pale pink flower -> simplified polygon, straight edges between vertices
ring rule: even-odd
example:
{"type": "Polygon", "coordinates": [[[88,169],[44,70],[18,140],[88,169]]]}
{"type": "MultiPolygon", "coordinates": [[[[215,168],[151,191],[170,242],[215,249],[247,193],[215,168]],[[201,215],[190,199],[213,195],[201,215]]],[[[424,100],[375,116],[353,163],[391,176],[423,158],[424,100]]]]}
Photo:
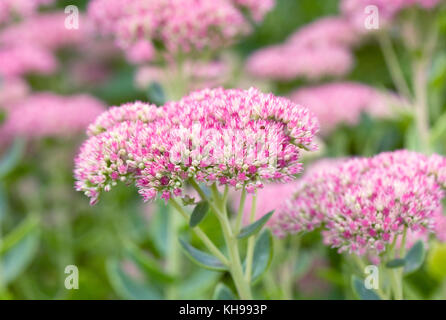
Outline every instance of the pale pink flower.
{"type": "Polygon", "coordinates": [[[302,186],[289,200],[287,210],[283,210],[276,218],[274,229],[278,235],[297,232],[323,226],[324,243],[335,248],[340,252],[346,251],[350,253],[375,255],[385,250],[386,246],[403,233],[405,227],[411,232],[434,231],[436,212],[440,209],[446,183],[438,179],[437,171],[431,164],[432,158],[413,152],[402,150],[393,152],[386,152],[370,158],[355,158],[308,174],[301,181],[302,186]]]}
{"type": "Polygon", "coordinates": [[[35,14],[40,6],[45,5],[51,4],[55,0],[0,0],[0,24],[8,22],[16,16],[20,16],[25,17],[35,14]]]}
{"type": "MultiPolygon", "coordinates": [[[[136,42],[143,39],[148,41],[162,43],[169,54],[175,56],[180,53],[189,53],[206,49],[215,50],[231,43],[240,36],[250,31],[250,25],[241,12],[231,0],[161,0],[145,1],[141,0],[115,1],[95,0],[90,2],[88,12],[100,30],[107,34],[113,35],[121,48],[128,50],[136,42]]],[[[269,1],[263,1],[255,5],[251,3],[241,3],[242,7],[252,8],[255,17],[259,18],[270,8],[269,1]]]]}
{"type": "Polygon", "coordinates": [[[0,48],[0,76],[5,77],[16,77],[24,75],[24,74],[33,72],[46,74],[54,72],[57,67],[57,61],[51,52],[39,46],[24,43],[22,44],[18,44],[11,46],[7,46],[0,48]]]}
{"type": "Polygon", "coordinates": [[[1,134],[8,137],[23,136],[33,139],[51,136],[59,137],[61,136],[66,137],[84,131],[88,124],[104,111],[104,105],[96,99],[87,95],[60,96],[50,93],[37,93],[21,100],[8,111],[7,120],[1,127],[1,134]]]}
{"type": "Polygon", "coordinates": [[[325,77],[339,77],[345,75],[351,70],[353,63],[353,57],[350,51],[340,46],[322,45],[315,47],[303,47],[289,43],[283,45],[268,47],[257,51],[249,57],[246,66],[247,72],[254,76],[269,79],[286,81],[301,77],[307,78],[313,80],[319,79],[325,77]]]}
{"type": "Polygon", "coordinates": [[[334,46],[351,46],[358,40],[357,32],[352,27],[347,20],[341,17],[332,17],[324,17],[313,22],[301,28],[289,37],[288,42],[295,44],[297,46],[314,46],[330,44],[334,46]]]}
{"type": "Polygon", "coordinates": [[[398,13],[404,9],[414,6],[419,6],[425,9],[431,9],[441,2],[443,0],[390,0],[392,1],[384,0],[342,0],[340,3],[340,8],[342,15],[346,17],[358,31],[365,32],[369,31],[365,27],[365,22],[371,12],[366,12],[366,7],[372,5],[378,8],[380,26],[386,26],[390,24],[398,13]]]}
{"type": "Polygon", "coordinates": [[[129,47],[126,53],[127,60],[135,64],[146,63],[144,62],[149,62],[154,59],[155,55],[155,49],[152,44],[152,43],[144,39],[141,39],[129,47]]]}
{"type": "Polygon", "coordinates": [[[263,20],[264,16],[275,6],[275,0],[232,0],[235,4],[249,11],[254,21],[258,22],[262,20],[263,20]]]}
{"type": "Polygon", "coordinates": [[[62,12],[52,12],[50,13],[44,13],[33,16],[16,24],[12,24],[4,29],[0,33],[0,44],[5,45],[11,45],[23,43],[30,45],[40,46],[47,49],[53,50],[68,46],[77,46],[87,39],[90,33],[87,22],[82,15],[79,18],[79,29],[69,29],[65,27],[65,20],[67,15],[62,12]]]}
{"type": "MultiPolygon", "coordinates": [[[[250,192],[262,187],[264,181],[289,181],[300,171],[299,148],[314,149],[313,138],[318,129],[318,122],[308,110],[285,99],[262,93],[255,89],[245,90],[226,90],[219,88],[211,90],[207,89],[194,92],[177,102],[170,102],[158,109],[147,118],[145,115],[136,117],[126,110],[136,108],[130,104],[123,106],[124,110],[116,109],[111,110],[120,116],[103,115],[98,122],[107,124],[99,127],[109,129],[92,137],[85,142],[76,160],[76,190],[84,191],[95,203],[101,191],[107,191],[120,180],[130,182],[135,181],[140,193],[148,201],[159,195],[166,200],[173,196],[181,196],[188,178],[208,184],[228,185],[238,189],[244,187],[250,192]]],[[[96,133],[103,130],[92,130],[96,133]]]]}
{"type": "Polygon", "coordinates": [[[347,82],[342,82],[338,83],[331,83],[317,86],[301,88],[291,94],[290,99],[297,103],[307,106],[318,118],[321,124],[322,133],[327,134],[340,124],[356,125],[359,122],[361,113],[365,112],[371,115],[378,116],[382,116],[389,113],[390,106],[386,109],[386,98],[384,95],[373,88],[359,83],[347,82]]]}
{"type": "Polygon", "coordinates": [[[29,91],[29,87],[23,79],[19,78],[5,78],[0,80],[0,109],[4,109],[8,110],[11,109],[16,102],[19,101],[28,95],[29,91]]]}

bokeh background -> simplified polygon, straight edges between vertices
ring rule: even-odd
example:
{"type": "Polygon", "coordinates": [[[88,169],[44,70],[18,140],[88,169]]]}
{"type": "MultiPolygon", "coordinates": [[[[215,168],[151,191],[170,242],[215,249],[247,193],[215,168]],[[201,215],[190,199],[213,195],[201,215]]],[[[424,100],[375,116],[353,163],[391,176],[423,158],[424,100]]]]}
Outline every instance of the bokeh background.
{"type": "MultiPolygon", "coordinates": [[[[199,269],[184,258],[181,274],[174,278],[167,273],[166,259],[171,245],[178,238],[168,230],[171,209],[161,201],[145,205],[134,188],[120,185],[105,194],[97,205],[90,206],[87,198],[74,190],[73,160],[85,135],[86,126],[107,107],[138,100],[159,103],[176,95],[168,90],[157,70],[145,69],[139,64],[129,63],[122,51],[112,40],[102,37],[83,39],[69,39],[70,34],[49,42],[58,68],[38,64],[45,62],[47,52],[40,52],[32,46],[32,39],[45,38],[44,24],[36,23],[29,38],[21,38],[14,54],[8,54],[9,47],[0,42],[0,64],[3,74],[0,78],[0,240],[0,299],[165,299],[173,287],[177,298],[198,299],[211,297],[216,283],[221,280],[231,285],[227,274],[199,269]],[[38,67],[13,77],[5,76],[14,72],[18,60],[31,51],[38,67]],[[73,264],[79,269],[79,290],[65,289],[65,267],[73,264]]],[[[345,82],[359,83],[386,95],[385,102],[396,106],[397,112],[376,116],[372,112],[360,112],[350,121],[342,122],[331,108],[342,109],[345,103],[356,98],[319,91],[312,93],[316,98],[302,96],[298,98],[326,106],[325,121],[331,130],[320,133],[320,152],[305,158],[305,166],[320,157],[370,156],[386,150],[409,149],[420,151],[446,153],[446,10],[439,6],[426,13],[427,17],[416,26],[422,29],[429,23],[429,15],[435,15],[435,30],[438,34],[437,45],[427,68],[426,90],[429,111],[430,143],[428,151],[417,130],[416,116],[407,111],[405,98],[399,96],[377,37],[367,36],[348,48],[353,60],[349,71],[335,76],[295,77],[280,80],[249,73],[246,66],[253,53],[262,48],[285,43],[288,37],[304,26],[327,16],[340,15],[339,2],[335,0],[276,0],[275,6],[253,30],[219,55],[226,69],[216,69],[214,76],[208,68],[203,71],[212,81],[226,73],[219,85],[248,88],[254,86],[277,95],[291,96],[304,87],[345,82]]],[[[297,248],[290,239],[289,248],[277,245],[272,270],[254,289],[257,298],[334,299],[354,298],[345,270],[348,266],[335,251],[323,246],[318,233],[311,233],[303,238],[299,248],[299,259],[290,267],[282,261],[292,258],[297,248]]],[[[414,298],[446,298],[446,247],[434,243],[436,251],[428,257],[421,270],[409,277],[407,289],[414,298]]],[[[391,39],[404,77],[411,85],[412,74],[411,57],[418,52],[409,52],[402,38],[382,29],[391,39]]],[[[77,5],[82,15],[89,3],[85,1],[59,1],[39,9],[39,15],[57,11],[62,15],[66,5],[77,5]]],[[[219,245],[224,244],[212,216],[207,216],[202,226],[219,245]]],[[[15,17],[0,24],[0,37],[8,28],[30,18],[15,17]]],[[[328,56],[321,60],[309,60],[309,65],[332,59],[328,56]]],[[[285,68],[296,61],[291,59],[280,64],[285,68]]],[[[346,107],[340,114],[347,115],[353,112],[346,107]]],[[[190,90],[200,83],[190,80],[190,90]]],[[[188,235],[186,225],[180,231],[188,235]]],[[[85,28],[81,19],[80,30],[85,28]]],[[[191,239],[199,247],[197,239],[191,239]]]]}

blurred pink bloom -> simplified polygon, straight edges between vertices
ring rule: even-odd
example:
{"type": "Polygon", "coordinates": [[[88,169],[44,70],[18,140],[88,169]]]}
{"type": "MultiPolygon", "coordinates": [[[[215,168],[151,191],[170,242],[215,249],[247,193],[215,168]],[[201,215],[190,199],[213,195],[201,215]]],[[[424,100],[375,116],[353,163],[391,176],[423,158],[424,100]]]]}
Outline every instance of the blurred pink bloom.
{"type": "Polygon", "coordinates": [[[66,14],[62,12],[53,12],[51,13],[44,13],[30,17],[16,24],[13,24],[7,27],[0,32],[0,44],[7,45],[25,43],[29,45],[34,45],[53,50],[70,45],[73,46],[78,45],[87,39],[89,32],[89,27],[87,21],[80,15],[79,29],[69,29],[65,27],[66,14]]]}
{"type": "Polygon", "coordinates": [[[314,46],[321,45],[325,46],[329,44],[335,46],[352,46],[358,39],[356,32],[346,20],[340,17],[323,17],[301,28],[289,37],[288,42],[298,46],[314,46]]]}
{"type": "Polygon", "coordinates": [[[55,0],[0,0],[0,24],[7,22],[13,19],[14,16],[20,16],[24,17],[29,16],[37,12],[38,6],[51,4],[55,0]]]}
{"type": "Polygon", "coordinates": [[[14,104],[28,95],[29,91],[29,87],[23,79],[19,78],[4,78],[0,80],[0,109],[4,109],[7,110],[11,109],[14,104]]]}
{"type": "Polygon", "coordinates": [[[401,10],[413,6],[419,6],[425,9],[431,9],[441,2],[443,0],[369,0],[342,0],[340,3],[340,8],[342,15],[346,17],[358,31],[365,32],[369,31],[365,27],[365,22],[369,14],[365,12],[366,7],[372,5],[378,7],[380,25],[388,25],[401,10]]]}
{"type": "Polygon", "coordinates": [[[39,46],[24,43],[22,44],[18,44],[11,46],[7,46],[0,48],[0,76],[5,77],[14,77],[23,75],[32,72],[37,72],[47,74],[55,71],[57,65],[57,61],[51,52],[39,46]]]}
{"type": "MultiPolygon", "coordinates": [[[[288,183],[277,183],[265,184],[263,188],[257,191],[256,210],[255,220],[256,220],[273,210],[275,211],[280,208],[291,195],[292,195],[296,188],[295,182],[290,182],[288,183]]],[[[247,195],[245,202],[243,214],[243,221],[245,224],[249,224],[252,205],[252,195],[247,195]]],[[[234,195],[233,208],[238,211],[240,199],[240,193],[238,192],[234,195]]],[[[267,224],[272,225],[275,217],[274,213],[267,224]]]]}
{"type": "MultiPolygon", "coordinates": [[[[187,91],[191,91],[206,88],[213,88],[223,86],[230,78],[232,70],[229,61],[217,60],[208,62],[188,60],[184,62],[182,71],[184,76],[188,79],[187,87],[187,91]]],[[[135,82],[138,87],[145,90],[152,82],[157,82],[163,84],[167,83],[177,67],[175,64],[171,63],[164,67],[146,66],[139,68],[135,77],[135,82]]]]}
{"type": "Polygon", "coordinates": [[[287,204],[287,209],[280,212],[276,217],[273,229],[279,235],[309,230],[321,225],[323,226],[324,243],[338,249],[339,253],[345,251],[358,254],[377,254],[383,251],[395,238],[401,236],[405,227],[411,232],[435,231],[435,218],[445,194],[446,182],[441,174],[446,168],[446,158],[436,155],[430,157],[405,150],[392,152],[385,152],[370,158],[356,158],[318,170],[313,170],[299,181],[300,185],[287,204]]]}
{"type": "Polygon", "coordinates": [[[386,107],[386,100],[383,94],[371,87],[357,83],[349,82],[342,82],[338,83],[333,83],[310,87],[301,88],[291,94],[290,98],[295,102],[306,106],[315,113],[321,124],[322,133],[327,134],[340,124],[354,125],[358,123],[362,112],[366,112],[372,115],[378,116],[382,116],[389,113],[390,106],[386,107]]]}
{"type": "Polygon", "coordinates": [[[322,45],[315,47],[308,47],[296,45],[292,43],[287,43],[283,45],[268,47],[260,50],[251,55],[246,63],[246,68],[247,72],[254,76],[264,78],[287,81],[300,77],[307,78],[313,80],[329,76],[339,77],[344,75],[351,70],[353,63],[353,57],[350,51],[340,46],[322,45]]]}
{"type": "Polygon", "coordinates": [[[94,120],[97,116],[105,110],[103,103],[93,97],[86,95],[60,96],[50,93],[36,93],[20,101],[11,108],[8,113],[6,122],[1,127],[1,135],[9,137],[22,136],[28,137],[32,139],[51,136],[60,137],[65,137],[83,132],[90,122],[94,120]]]}
{"type": "MultiPolygon", "coordinates": [[[[251,27],[241,12],[231,0],[160,0],[148,1],[138,0],[118,1],[94,0],[89,3],[88,13],[102,33],[115,36],[118,45],[126,51],[136,42],[143,39],[152,42],[159,42],[163,44],[169,54],[174,56],[180,52],[187,53],[209,49],[214,50],[231,43],[239,36],[245,34],[250,31],[251,27]]],[[[254,17],[258,19],[271,7],[271,1],[240,1],[241,6],[253,10],[254,17]]]]}
{"type": "Polygon", "coordinates": [[[152,43],[144,39],[141,39],[129,47],[126,53],[127,60],[133,63],[138,64],[142,63],[149,62],[154,58],[155,54],[155,49],[152,44],[152,43]]]}
{"type": "Polygon", "coordinates": [[[265,14],[269,12],[275,5],[275,0],[232,0],[235,4],[242,7],[243,8],[248,10],[256,22],[262,21],[265,15],[265,14]]]}

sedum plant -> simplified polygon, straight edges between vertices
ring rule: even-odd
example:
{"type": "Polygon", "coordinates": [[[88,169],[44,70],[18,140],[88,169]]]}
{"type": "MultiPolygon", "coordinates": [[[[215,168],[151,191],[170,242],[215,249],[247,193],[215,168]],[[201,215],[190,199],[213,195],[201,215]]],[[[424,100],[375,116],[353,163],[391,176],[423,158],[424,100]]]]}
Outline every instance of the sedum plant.
{"type": "Polygon", "coordinates": [[[229,270],[240,299],[252,299],[251,284],[268,266],[268,259],[261,253],[261,259],[255,260],[256,248],[260,249],[271,241],[269,233],[263,233],[255,238],[272,213],[266,214],[256,221],[256,190],[263,187],[265,182],[289,182],[303,169],[300,160],[301,149],[312,150],[316,148],[313,139],[318,129],[318,121],[307,109],[286,99],[269,94],[264,94],[253,88],[245,90],[219,88],[196,91],[176,102],[169,102],[160,108],[140,102],[112,108],[98,117],[88,130],[89,138],[82,146],[75,162],[76,189],[85,193],[91,200],[92,204],[96,203],[101,193],[109,190],[119,182],[134,184],[145,201],[151,201],[158,197],[171,204],[188,222],[191,229],[201,240],[209,252],[202,252],[181,239],[181,245],[188,255],[202,266],[213,269],[229,270]],[[209,210],[215,215],[224,236],[227,252],[221,251],[200,228],[199,224],[209,210]],[[230,188],[240,192],[240,205],[232,222],[228,214],[227,203],[230,188]],[[247,193],[254,193],[249,225],[242,228],[242,217],[247,193]],[[246,256],[242,263],[241,242],[247,238],[246,256]],[[189,204],[196,204],[191,216],[183,207],[189,204]],[[193,197],[190,188],[194,189],[200,200],[193,197]]]}

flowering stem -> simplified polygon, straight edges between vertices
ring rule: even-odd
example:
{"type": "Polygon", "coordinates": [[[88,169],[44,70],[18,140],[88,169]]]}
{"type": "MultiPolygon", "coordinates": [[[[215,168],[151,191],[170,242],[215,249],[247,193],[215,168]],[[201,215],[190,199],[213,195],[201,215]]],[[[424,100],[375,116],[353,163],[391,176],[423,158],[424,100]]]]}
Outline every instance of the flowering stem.
{"type": "Polygon", "coordinates": [[[238,211],[235,226],[235,232],[238,234],[241,228],[242,221],[244,209],[244,206],[246,198],[246,191],[244,187],[241,193],[241,197],[240,199],[238,211]]]}
{"type": "MultiPolygon", "coordinates": [[[[169,240],[168,241],[169,249],[167,255],[167,266],[168,270],[171,274],[177,276],[181,268],[180,264],[179,249],[178,242],[176,238],[179,222],[176,214],[171,214],[170,217],[168,235],[169,240]]],[[[176,284],[171,284],[167,289],[166,297],[171,300],[176,299],[177,295],[176,284]]]]}
{"type": "Polygon", "coordinates": [[[385,31],[377,33],[377,38],[387,66],[389,70],[390,74],[395,86],[400,94],[409,99],[411,96],[410,91],[405,79],[402,71],[399,65],[397,56],[394,50],[390,39],[385,31]]]}
{"type": "MultiPolygon", "coordinates": [[[[192,229],[205,245],[209,251],[215,255],[223,264],[228,265],[229,265],[229,261],[228,260],[220,251],[215,245],[201,229],[197,226],[192,229]]],[[[187,220],[185,221],[189,221],[189,216],[184,210],[182,207],[175,199],[171,198],[169,201],[172,206],[187,220]]]]}
{"type": "Polygon", "coordinates": [[[246,300],[251,300],[252,296],[250,286],[248,281],[244,278],[243,269],[240,257],[238,245],[238,240],[236,236],[233,232],[227,215],[226,208],[226,203],[220,200],[220,197],[217,188],[214,183],[211,188],[213,197],[213,199],[217,204],[217,206],[220,210],[220,214],[217,214],[223,233],[228,250],[229,255],[230,267],[230,271],[234,282],[238,292],[241,299],[246,300]]]}
{"type": "MultiPolygon", "coordinates": [[[[255,235],[253,235],[248,238],[247,254],[246,259],[247,263],[246,264],[245,277],[247,282],[250,283],[251,279],[252,267],[254,250],[255,240],[255,235]]],[[[256,208],[257,193],[255,193],[252,199],[252,203],[250,215],[250,219],[249,223],[253,223],[255,218],[256,208]]]]}

